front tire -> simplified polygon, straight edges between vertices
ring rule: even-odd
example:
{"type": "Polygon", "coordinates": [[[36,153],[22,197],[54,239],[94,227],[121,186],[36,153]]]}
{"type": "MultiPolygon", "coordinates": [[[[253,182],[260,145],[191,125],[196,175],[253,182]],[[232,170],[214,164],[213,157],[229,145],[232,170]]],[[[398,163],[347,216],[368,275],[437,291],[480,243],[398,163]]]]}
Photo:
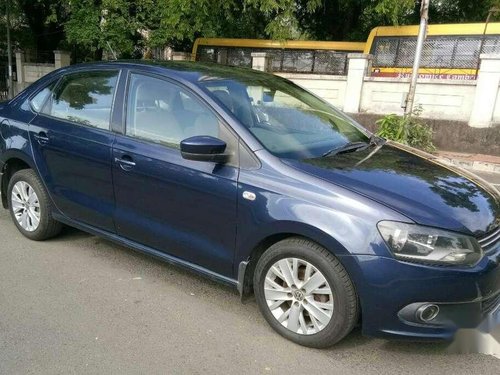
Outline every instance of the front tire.
{"type": "Polygon", "coordinates": [[[18,230],[27,238],[38,241],[44,240],[58,235],[62,228],[62,224],[56,221],[52,217],[50,199],[42,183],[34,171],[30,169],[24,169],[15,173],[10,180],[7,191],[7,195],[11,216],[18,230]]]}
{"type": "Polygon", "coordinates": [[[254,275],[254,290],[259,308],[264,317],[274,330],[284,337],[298,344],[309,347],[320,348],[330,347],[346,336],[353,329],[358,317],[358,301],[353,284],[344,268],[334,256],[324,248],[311,241],[300,238],[289,238],[273,245],[259,258],[254,275]]]}

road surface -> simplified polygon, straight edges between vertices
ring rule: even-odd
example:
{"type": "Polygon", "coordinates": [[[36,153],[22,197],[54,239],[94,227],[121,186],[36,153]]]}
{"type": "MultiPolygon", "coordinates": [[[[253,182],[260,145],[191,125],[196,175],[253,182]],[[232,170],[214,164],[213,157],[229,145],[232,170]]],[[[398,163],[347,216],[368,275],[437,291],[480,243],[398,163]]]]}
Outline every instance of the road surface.
{"type": "Polygon", "coordinates": [[[0,214],[0,374],[303,374],[400,374],[404,373],[433,374],[500,374],[500,360],[492,356],[480,354],[448,354],[448,343],[412,343],[363,338],[358,328],[340,344],[329,350],[313,350],[290,343],[273,332],[260,315],[254,300],[242,306],[234,290],[74,229],[67,228],[60,237],[46,242],[32,242],[21,236],[12,223],[7,212],[2,210],[0,214]]]}

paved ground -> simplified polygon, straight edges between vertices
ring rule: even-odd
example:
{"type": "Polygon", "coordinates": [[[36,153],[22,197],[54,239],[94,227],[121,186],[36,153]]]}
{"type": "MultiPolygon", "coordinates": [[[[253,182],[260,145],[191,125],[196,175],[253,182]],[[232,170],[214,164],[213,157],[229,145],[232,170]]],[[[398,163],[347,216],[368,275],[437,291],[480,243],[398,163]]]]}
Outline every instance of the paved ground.
{"type": "Polygon", "coordinates": [[[458,355],[448,353],[446,344],[392,342],[362,337],[358,329],[334,349],[312,350],[295,345],[281,338],[270,329],[258,312],[255,301],[242,306],[233,290],[79,231],[68,228],[59,238],[45,242],[30,242],[17,232],[6,211],[0,211],[0,374],[256,374],[328,373],[337,374],[489,374],[500,373],[500,359],[480,354],[458,355]]]}

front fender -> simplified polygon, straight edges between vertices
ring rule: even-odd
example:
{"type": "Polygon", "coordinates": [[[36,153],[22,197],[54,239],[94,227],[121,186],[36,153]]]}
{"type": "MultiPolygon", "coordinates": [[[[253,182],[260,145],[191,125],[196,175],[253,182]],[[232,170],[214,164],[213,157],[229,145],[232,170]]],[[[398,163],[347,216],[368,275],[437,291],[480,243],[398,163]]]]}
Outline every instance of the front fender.
{"type": "MultiPolygon", "coordinates": [[[[327,249],[343,263],[342,258],[361,255],[388,257],[392,256],[385,246],[380,246],[381,238],[377,228],[378,220],[391,220],[408,221],[407,218],[388,208],[354,192],[308,175],[278,163],[271,165],[262,160],[262,169],[251,171],[241,170],[238,183],[238,215],[236,248],[233,272],[239,278],[240,290],[245,290],[252,278],[241,274],[253,273],[255,254],[259,255],[275,242],[290,236],[299,236],[312,240],[327,249]]],[[[349,274],[349,265],[344,265],[349,274]]]]}

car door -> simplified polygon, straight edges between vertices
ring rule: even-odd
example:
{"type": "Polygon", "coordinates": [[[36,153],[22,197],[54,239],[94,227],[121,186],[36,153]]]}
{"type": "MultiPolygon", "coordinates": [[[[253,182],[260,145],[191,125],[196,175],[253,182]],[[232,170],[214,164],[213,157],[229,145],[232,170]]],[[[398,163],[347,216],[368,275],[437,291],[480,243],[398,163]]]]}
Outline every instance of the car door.
{"type": "Polygon", "coordinates": [[[116,202],[115,221],[118,234],[132,240],[211,270],[221,275],[232,276],[232,268],[236,231],[238,161],[237,157],[238,139],[221,121],[213,111],[192,92],[172,81],[132,72],[129,77],[124,135],[117,135],[113,150],[113,176],[116,202]],[[227,152],[233,155],[227,164],[184,160],[179,149],[180,140],[196,135],[211,135],[227,142],[227,152]]]}
{"type": "MultiPolygon", "coordinates": [[[[32,121],[29,128],[30,140],[37,168],[44,181],[57,208],[67,217],[99,228],[107,231],[114,232],[113,214],[114,210],[114,200],[111,167],[111,149],[115,134],[110,131],[110,120],[115,92],[120,70],[112,70],[94,70],[69,74],[61,78],[45,102],[39,113],[32,121]]],[[[35,107],[41,104],[35,101],[35,107]]]]}

